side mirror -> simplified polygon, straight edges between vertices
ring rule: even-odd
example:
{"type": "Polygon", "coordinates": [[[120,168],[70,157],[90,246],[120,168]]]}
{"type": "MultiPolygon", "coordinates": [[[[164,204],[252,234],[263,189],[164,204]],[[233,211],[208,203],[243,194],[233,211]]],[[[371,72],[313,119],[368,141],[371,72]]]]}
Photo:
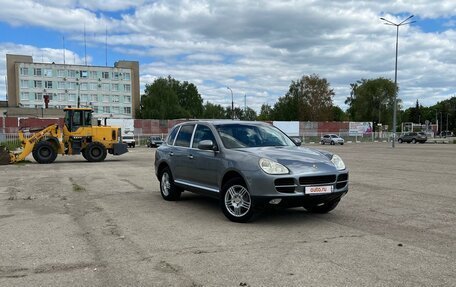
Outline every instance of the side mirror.
{"type": "Polygon", "coordinates": [[[212,140],[203,140],[198,143],[198,149],[206,150],[210,150],[217,151],[217,146],[215,146],[212,140]]]}
{"type": "Polygon", "coordinates": [[[296,145],[297,146],[301,146],[302,142],[302,140],[298,138],[292,138],[292,140],[296,145]]]}

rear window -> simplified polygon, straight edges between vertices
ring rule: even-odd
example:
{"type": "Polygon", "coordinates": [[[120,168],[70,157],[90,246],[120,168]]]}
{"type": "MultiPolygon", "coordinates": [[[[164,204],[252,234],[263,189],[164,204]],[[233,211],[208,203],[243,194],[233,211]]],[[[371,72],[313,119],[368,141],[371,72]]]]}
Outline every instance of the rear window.
{"type": "Polygon", "coordinates": [[[190,143],[193,132],[194,126],[193,124],[191,125],[186,125],[182,126],[176,138],[175,145],[175,146],[190,147],[190,143]]]}

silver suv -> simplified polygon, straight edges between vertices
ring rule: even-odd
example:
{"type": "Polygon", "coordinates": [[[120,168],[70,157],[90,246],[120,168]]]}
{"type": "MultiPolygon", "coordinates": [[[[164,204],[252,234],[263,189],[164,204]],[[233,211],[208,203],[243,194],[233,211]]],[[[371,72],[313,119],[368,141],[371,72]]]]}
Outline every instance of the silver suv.
{"type": "Polygon", "coordinates": [[[226,121],[194,121],[178,124],[172,129],[164,143],[155,152],[155,172],[160,184],[161,195],[166,200],[178,200],[184,190],[195,192],[219,199],[221,208],[225,216],[231,221],[240,222],[247,222],[257,209],[268,206],[289,207],[301,206],[311,212],[325,213],[334,209],[348,190],[348,172],[341,158],[336,154],[298,146],[285,134],[270,124],[258,122],[226,121]]]}
{"type": "Polygon", "coordinates": [[[323,145],[327,143],[333,145],[338,144],[343,145],[344,143],[344,139],[341,137],[335,134],[326,134],[321,137],[321,144],[323,145]]]}

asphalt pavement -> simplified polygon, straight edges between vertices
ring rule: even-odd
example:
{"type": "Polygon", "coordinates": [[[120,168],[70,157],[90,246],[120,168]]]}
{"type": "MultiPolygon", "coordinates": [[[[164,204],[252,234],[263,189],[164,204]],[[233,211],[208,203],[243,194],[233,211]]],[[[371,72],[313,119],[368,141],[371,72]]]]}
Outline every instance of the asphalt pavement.
{"type": "Polygon", "coordinates": [[[104,163],[88,163],[80,156],[59,157],[54,164],[38,165],[31,156],[26,163],[0,166],[0,286],[371,286],[456,286],[456,144],[402,144],[393,149],[388,143],[364,143],[339,146],[315,145],[311,147],[334,151],[342,157],[350,170],[350,191],[333,212],[323,215],[314,215],[301,208],[267,211],[257,215],[252,223],[242,224],[230,222],[224,217],[216,200],[185,192],[179,202],[166,202],[161,197],[153,165],[155,149],[137,147],[121,157],[108,156],[104,163]]]}

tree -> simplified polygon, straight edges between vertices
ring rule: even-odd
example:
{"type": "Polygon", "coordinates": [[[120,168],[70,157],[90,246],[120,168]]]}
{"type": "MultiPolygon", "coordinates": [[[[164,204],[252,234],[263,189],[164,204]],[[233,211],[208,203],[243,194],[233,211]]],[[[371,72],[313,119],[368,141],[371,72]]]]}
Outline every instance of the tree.
{"type": "Polygon", "coordinates": [[[334,121],[344,121],[348,120],[348,116],[346,114],[341,108],[337,106],[333,106],[332,109],[332,116],[331,120],[334,121]]]}
{"type": "Polygon", "coordinates": [[[249,107],[244,110],[241,110],[240,116],[239,118],[240,120],[253,121],[257,119],[257,115],[255,111],[249,107]]]}
{"type": "Polygon", "coordinates": [[[155,80],[153,84],[146,84],[145,93],[141,98],[141,108],[138,117],[145,119],[169,119],[180,118],[185,114],[179,104],[179,100],[176,92],[173,88],[174,81],[170,81],[170,78],[160,78],[155,80]]]}
{"type": "Polygon", "coordinates": [[[197,118],[202,116],[203,112],[202,98],[194,84],[186,82],[181,83],[170,76],[166,78],[158,78],[151,85],[147,84],[145,89],[145,93],[141,99],[141,108],[139,112],[139,118],[162,119],[189,118],[197,118]]]}
{"type": "MultiPolygon", "coordinates": [[[[350,96],[346,99],[345,103],[349,106],[347,112],[351,121],[371,121],[376,123],[391,124],[392,120],[392,112],[394,104],[394,98],[396,91],[395,85],[391,80],[383,78],[379,78],[375,79],[368,79],[370,80],[363,79],[354,83],[350,84],[351,88],[350,96]]],[[[396,99],[399,106],[400,104],[400,99],[396,99]]]]}
{"type": "Polygon", "coordinates": [[[203,108],[203,115],[202,117],[206,119],[225,119],[226,117],[225,109],[220,105],[213,104],[207,101],[203,108]]]}
{"type": "Polygon", "coordinates": [[[271,106],[267,104],[263,104],[261,107],[260,111],[260,115],[258,116],[258,120],[263,121],[270,121],[273,119],[273,115],[274,111],[272,107],[271,106]]]}
{"type": "Polygon", "coordinates": [[[280,98],[278,102],[274,105],[274,119],[279,120],[290,120],[315,121],[330,120],[332,107],[333,106],[332,99],[334,92],[330,87],[329,82],[325,79],[319,78],[319,76],[315,74],[308,76],[303,76],[300,80],[294,81],[290,84],[289,90],[285,96],[280,98]]]}

